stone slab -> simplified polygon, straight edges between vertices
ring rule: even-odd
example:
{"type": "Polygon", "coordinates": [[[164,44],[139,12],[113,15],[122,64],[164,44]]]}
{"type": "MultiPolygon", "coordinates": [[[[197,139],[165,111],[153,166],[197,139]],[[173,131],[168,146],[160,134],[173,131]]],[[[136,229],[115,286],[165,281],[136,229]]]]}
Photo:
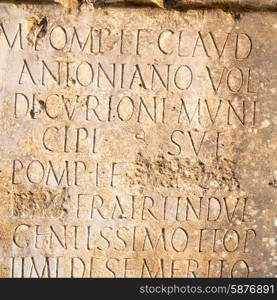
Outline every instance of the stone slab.
{"type": "Polygon", "coordinates": [[[0,91],[1,95],[0,112],[0,200],[0,277],[276,277],[276,199],[277,177],[276,152],[277,20],[275,12],[249,12],[237,17],[221,10],[190,10],[186,12],[153,8],[111,8],[95,9],[90,5],[82,5],[79,10],[69,10],[57,5],[14,5],[0,4],[0,91]]]}

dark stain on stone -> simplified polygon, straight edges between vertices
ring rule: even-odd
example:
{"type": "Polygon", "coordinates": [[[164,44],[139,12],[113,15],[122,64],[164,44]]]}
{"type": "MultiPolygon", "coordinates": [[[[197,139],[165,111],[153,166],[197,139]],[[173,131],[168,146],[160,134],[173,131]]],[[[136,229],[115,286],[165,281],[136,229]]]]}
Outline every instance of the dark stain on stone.
{"type": "Polygon", "coordinates": [[[272,180],[268,183],[269,185],[270,186],[274,188],[277,188],[277,180],[275,179],[273,180],[272,180]]]}

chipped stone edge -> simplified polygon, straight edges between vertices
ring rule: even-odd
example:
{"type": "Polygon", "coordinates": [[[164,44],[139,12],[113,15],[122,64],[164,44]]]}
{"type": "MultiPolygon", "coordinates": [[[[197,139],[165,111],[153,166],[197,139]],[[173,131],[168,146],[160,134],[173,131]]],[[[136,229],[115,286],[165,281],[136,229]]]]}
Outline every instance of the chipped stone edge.
{"type": "Polygon", "coordinates": [[[165,9],[185,10],[194,9],[220,9],[234,11],[277,11],[277,0],[0,0],[0,4],[53,4],[57,3],[68,9],[77,9],[84,5],[91,5],[95,8],[98,8],[110,6],[119,6],[123,8],[126,7],[136,6],[147,7],[157,7],[165,9]]]}

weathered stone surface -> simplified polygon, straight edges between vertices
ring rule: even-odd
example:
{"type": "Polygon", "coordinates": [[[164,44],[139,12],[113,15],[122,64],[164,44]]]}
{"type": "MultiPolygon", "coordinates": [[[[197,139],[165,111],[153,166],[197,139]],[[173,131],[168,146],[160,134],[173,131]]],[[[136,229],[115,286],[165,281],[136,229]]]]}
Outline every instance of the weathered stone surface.
{"type": "Polygon", "coordinates": [[[5,0],[1,2],[18,3],[27,3],[29,2],[42,4],[45,3],[54,2],[62,4],[66,8],[77,8],[84,4],[92,4],[96,7],[103,5],[107,6],[110,5],[117,5],[128,6],[132,4],[142,6],[154,6],[172,8],[182,8],[186,9],[201,8],[222,8],[234,10],[241,10],[239,9],[248,10],[276,10],[277,6],[277,0],[5,0]]]}
{"type": "MultiPolygon", "coordinates": [[[[177,6],[186,7],[204,7],[215,8],[215,7],[219,8],[221,7],[234,8],[239,9],[237,8],[259,9],[267,8],[276,9],[277,5],[277,1],[275,0],[176,0],[177,6]]],[[[174,1],[168,0],[169,4],[170,3],[174,1]]]]}
{"type": "Polygon", "coordinates": [[[81,3],[77,0],[54,0],[54,1],[63,5],[64,7],[69,8],[78,8],[80,4],[81,3]]]}
{"type": "Polygon", "coordinates": [[[96,9],[91,5],[83,5],[78,9],[69,11],[58,5],[13,5],[1,4],[0,49],[1,53],[0,82],[1,99],[0,110],[0,176],[1,212],[0,227],[0,277],[258,277],[276,277],[276,189],[277,183],[276,146],[276,100],[277,68],[276,40],[277,20],[274,12],[254,12],[235,15],[221,10],[190,10],[185,12],[155,8],[112,8],[96,9]]]}

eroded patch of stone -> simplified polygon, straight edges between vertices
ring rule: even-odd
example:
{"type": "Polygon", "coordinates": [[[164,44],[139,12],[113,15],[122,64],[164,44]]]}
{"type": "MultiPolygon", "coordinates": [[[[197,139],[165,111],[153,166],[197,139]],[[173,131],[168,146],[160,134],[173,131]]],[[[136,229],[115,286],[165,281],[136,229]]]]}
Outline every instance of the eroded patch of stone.
{"type": "Polygon", "coordinates": [[[40,216],[60,218],[64,217],[67,213],[67,209],[63,206],[67,201],[69,196],[65,187],[59,191],[53,191],[37,187],[30,190],[26,189],[26,190],[20,192],[14,193],[13,211],[13,215],[17,217],[28,216],[40,216]]]}
{"type": "Polygon", "coordinates": [[[236,164],[233,162],[225,158],[218,158],[205,162],[199,160],[183,159],[176,158],[170,159],[166,159],[163,155],[159,155],[156,159],[148,159],[144,157],[142,153],[138,153],[132,172],[127,173],[126,176],[130,186],[136,185],[141,186],[148,186],[172,188],[184,188],[188,186],[195,185],[200,187],[205,190],[213,190],[232,191],[240,189],[240,184],[236,174],[236,164]]]}

